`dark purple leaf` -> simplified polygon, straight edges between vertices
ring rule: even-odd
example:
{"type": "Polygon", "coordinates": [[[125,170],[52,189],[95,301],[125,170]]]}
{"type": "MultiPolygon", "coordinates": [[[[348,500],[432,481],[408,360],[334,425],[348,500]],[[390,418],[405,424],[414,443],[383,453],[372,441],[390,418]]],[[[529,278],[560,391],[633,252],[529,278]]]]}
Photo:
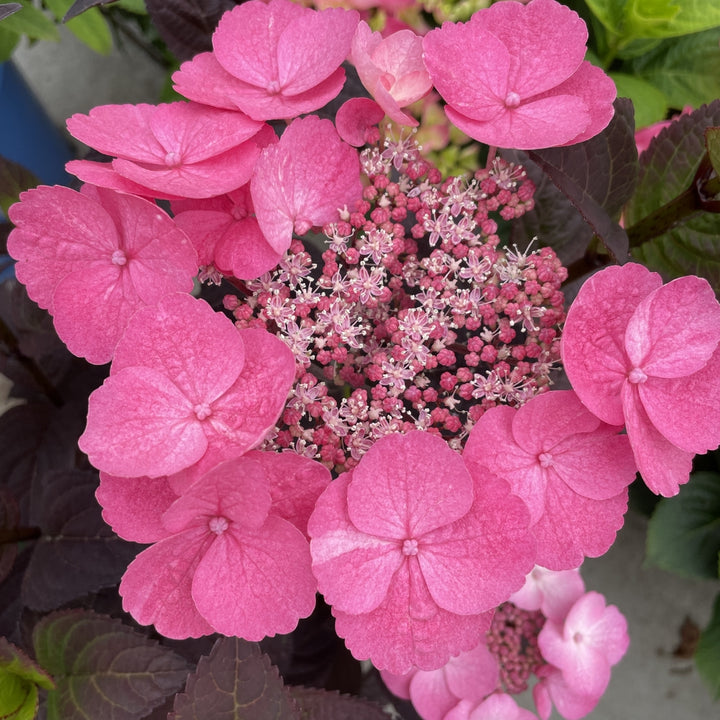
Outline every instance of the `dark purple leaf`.
{"type": "Polygon", "coordinates": [[[388,720],[388,715],[377,705],[360,698],[314,688],[287,687],[298,707],[300,720],[388,720]]]}
{"type": "Polygon", "coordinates": [[[204,657],[199,661],[196,672],[188,677],[185,691],[176,696],[173,713],[169,716],[169,720],[301,720],[282,682],[275,667],[271,665],[269,658],[261,652],[258,645],[236,638],[219,638],[208,657],[204,657]]]}
{"type": "Polygon", "coordinates": [[[237,4],[231,0],[146,0],[147,11],[154,25],[172,53],[181,61],[187,60],[199,53],[212,49],[211,38],[221,16],[237,4]]]}
{"type": "Polygon", "coordinates": [[[187,675],[187,665],[182,658],[115,619],[85,611],[63,611],[46,616],[34,627],[33,644],[37,660],[55,679],[57,689],[47,694],[47,717],[51,720],[85,720],[89,718],[107,720],[140,720],[182,685],[187,675]]]}
{"type": "Polygon", "coordinates": [[[5,3],[0,5],[0,21],[7,17],[22,9],[22,5],[18,3],[5,3]]]}
{"type": "Polygon", "coordinates": [[[20,599],[22,582],[31,554],[31,548],[27,545],[18,554],[10,573],[0,584],[0,635],[18,641],[23,637],[20,627],[20,621],[23,609],[20,599]]]}
{"type": "Polygon", "coordinates": [[[109,4],[114,2],[117,0],[76,0],[68,10],[63,18],[63,22],[65,23],[89,9],[93,7],[109,4]]]}
{"type": "Polygon", "coordinates": [[[528,153],[531,160],[537,164],[576,209],[616,260],[621,263],[628,259],[628,240],[625,232],[614,219],[634,191],[637,173],[637,152],[634,140],[634,124],[632,104],[628,99],[618,98],[615,102],[615,115],[607,128],[600,134],[582,143],[566,147],[532,151],[528,153]]]}
{"type": "MultiPolygon", "coordinates": [[[[20,193],[28,189],[38,185],[40,181],[36,178],[32,172],[16,162],[0,156],[0,209],[7,214],[8,207],[16,202],[20,193]]],[[[2,13],[2,9],[7,6],[0,6],[0,13],[2,13]]],[[[5,13],[6,17],[12,13],[5,13]]]]}
{"type": "Polygon", "coordinates": [[[138,545],[126,542],[117,537],[102,519],[101,510],[94,494],[99,482],[97,473],[77,470],[47,472],[37,504],[40,509],[36,517],[43,534],[37,542],[23,583],[22,600],[31,609],[43,611],[57,608],[68,601],[118,583],[127,566],[142,548],[138,545]]]}
{"type": "Polygon", "coordinates": [[[14,530],[18,527],[20,518],[18,505],[14,497],[7,488],[0,486],[0,584],[9,575],[17,555],[17,551],[18,547],[17,542],[10,540],[14,530]]]}

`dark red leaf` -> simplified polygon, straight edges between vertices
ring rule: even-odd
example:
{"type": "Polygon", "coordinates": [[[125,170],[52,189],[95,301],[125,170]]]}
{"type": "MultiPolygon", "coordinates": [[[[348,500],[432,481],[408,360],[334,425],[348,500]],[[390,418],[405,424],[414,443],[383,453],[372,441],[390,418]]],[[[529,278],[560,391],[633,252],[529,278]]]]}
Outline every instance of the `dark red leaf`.
{"type": "Polygon", "coordinates": [[[388,715],[377,705],[360,698],[329,691],[314,688],[288,687],[290,693],[298,706],[300,713],[300,720],[388,720],[388,715]]]}

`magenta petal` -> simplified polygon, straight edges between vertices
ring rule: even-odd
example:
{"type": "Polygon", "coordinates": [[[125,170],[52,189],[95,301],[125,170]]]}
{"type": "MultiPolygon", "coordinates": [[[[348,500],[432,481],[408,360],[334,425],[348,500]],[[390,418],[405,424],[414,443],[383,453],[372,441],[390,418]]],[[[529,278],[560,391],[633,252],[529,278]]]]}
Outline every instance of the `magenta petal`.
{"type": "Polygon", "coordinates": [[[485,642],[481,642],[477,647],[450,659],[444,669],[447,686],[456,698],[478,701],[497,688],[499,679],[499,667],[497,658],[491,653],[485,642]]]}
{"type": "Polygon", "coordinates": [[[129,566],[121,581],[119,592],[123,599],[123,609],[131,614],[136,621],[143,625],[153,624],[158,632],[168,638],[181,639],[211,634],[213,629],[198,612],[191,595],[192,581],[199,562],[212,540],[204,529],[196,529],[166,538],[144,550],[129,566]]]}
{"type": "Polygon", "coordinates": [[[266,473],[260,464],[243,456],[221,463],[205,474],[179,497],[166,511],[162,517],[162,523],[169,532],[178,533],[193,524],[207,524],[209,519],[220,517],[230,520],[240,528],[253,530],[261,527],[266,520],[271,506],[271,500],[266,473]]]}
{"type": "Polygon", "coordinates": [[[336,125],[337,131],[342,140],[355,147],[361,147],[366,143],[368,130],[379,123],[385,115],[385,111],[375,101],[368,98],[351,98],[340,107],[336,115],[336,125]]]}
{"type": "Polygon", "coordinates": [[[204,52],[196,55],[191,60],[184,62],[172,76],[175,91],[193,101],[214,107],[233,110],[238,106],[232,101],[233,89],[239,81],[219,64],[213,52],[204,52]]]}
{"type": "Polygon", "coordinates": [[[679,485],[686,483],[689,479],[694,453],[685,451],[671,443],[659,432],[650,419],[634,386],[626,382],[623,388],[622,399],[626,420],[626,428],[638,468],[646,485],[655,493],[667,497],[675,495],[679,492],[679,485]]]}
{"type": "Polygon", "coordinates": [[[319,498],[308,523],[308,533],[312,539],[310,545],[313,561],[313,570],[318,582],[318,589],[324,596],[327,602],[339,610],[355,613],[372,611],[385,599],[391,580],[403,561],[403,555],[397,542],[365,534],[353,525],[347,513],[347,488],[351,474],[343,474],[330,484],[319,498]]]}
{"type": "Polygon", "coordinates": [[[178,498],[165,477],[155,478],[142,477],[138,478],[117,477],[101,472],[99,486],[96,492],[96,497],[103,510],[102,514],[105,521],[122,538],[129,541],[143,543],[153,543],[169,535],[161,521],[162,513],[178,498]]]}
{"type": "Polygon", "coordinates": [[[446,442],[435,436],[419,430],[403,435],[388,435],[375,442],[354,470],[348,490],[348,513],[354,525],[362,531],[383,537],[400,539],[418,538],[435,529],[453,522],[467,513],[473,501],[473,486],[471,477],[460,455],[449,448],[446,442]]]}
{"type": "Polygon", "coordinates": [[[645,411],[655,427],[666,439],[683,450],[694,453],[704,453],[717,447],[720,443],[720,354],[719,347],[708,363],[699,371],[686,377],[667,379],[650,377],[646,383],[637,385],[639,396],[645,411]]]}
{"type": "Polygon", "coordinates": [[[229,227],[218,241],[215,260],[218,268],[239,279],[248,280],[257,278],[276,267],[282,259],[282,254],[275,251],[268,242],[261,230],[255,217],[248,217],[234,223],[229,227]]]}
{"type": "Polygon", "coordinates": [[[181,389],[191,404],[202,402],[211,403],[234,384],[245,362],[246,350],[240,333],[226,316],[213,310],[206,302],[187,295],[174,294],[164,298],[155,306],[146,308],[136,313],[117,347],[111,371],[112,375],[128,367],[145,366],[163,373],[181,389]]]}
{"type": "Polygon", "coordinates": [[[192,595],[199,612],[212,626],[215,631],[230,636],[238,636],[253,641],[258,641],[269,635],[289,633],[296,628],[299,619],[308,616],[315,606],[316,583],[311,571],[310,555],[307,542],[295,527],[281,518],[270,516],[262,527],[254,531],[242,531],[235,526],[218,536],[205,553],[196,570],[192,586],[192,595]]]}
{"type": "Polygon", "coordinates": [[[348,614],[333,607],[333,614],[336,619],[336,632],[345,639],[347,647],[357,659],[370,659],[378,669],[385,669],[395,674],[405,673],[414,667],[425,670],[437,669],[445,664],[451,656],[473,648],[481,641],[492,620],[492,613],[462,616],[439,609],[429,595],[417,565],[408,561],[403,564],[395,575],[389,593],[381,605],[371,612],[362,614],[348,614]]]}
{"type": "Polygon", "coordinates": [[[414,708],[420,717],[424,720],[443,720],[447,712],[454,707],[458,699],[449,689],[446,681],[444,668],[429,671],[417,670],[411,678],[409,688],[411,701],[414,708]]]}
{"type": "Polygon", "coordinates": [[[423,535],[419,543],[417,559],[429,591],[434,601],[442,608],[458,614],[477,614],[494,608],[523,586],[526,574],[533,568],[535,557],[535,542],[529,531],[529,512],[521,499],[511,493],[509,484],[488,472],[474,475],[475,500],[469,511],[458,521],[423,535]]]}
{"type": "Polygon", "coordinates": [[[563,365],[574,390],[589,409],[606,423],[619,426],[625,422],[620,396],[621,388],[630,369],[630,362],[624,349],[626,327],[634,311],[646,296],[662,285],[660,276],[635,263],[629,263],[623,266],[611,266],[597,273],[585,282],[569,310],[563,331],[562,348],[563,365]]]}
{"type": "Polygon", "coordinates": [[[90,394],[87,427],[77,442],[95,467],[111,474],[129,477],[170,475],[196,462],[205,452],[207,441],[200,422],[196,418],[187,399],[173,383],[160,373],[149,368],[133,367],[121,371],[107,378],[102,386],[90,394]]]}
{"type": "Polygon", "coordinates": [[[641,368],[647,375],[664,378],[677,378],[693,374],[704,367],[714,352],[720,340],[720,306],[711,287],[705,279],[690,276],[679,278],[659,288],[645,298],[638,306],[629,321],[625,335],[625,348],[633,367],[641,368]]]}

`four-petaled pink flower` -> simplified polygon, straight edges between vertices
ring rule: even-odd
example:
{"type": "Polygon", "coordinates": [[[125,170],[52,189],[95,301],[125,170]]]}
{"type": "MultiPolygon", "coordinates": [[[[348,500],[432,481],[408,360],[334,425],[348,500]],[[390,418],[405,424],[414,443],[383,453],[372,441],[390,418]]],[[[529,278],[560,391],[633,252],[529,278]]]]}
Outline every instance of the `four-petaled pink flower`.
{"type": "Polygon", "coordinates": [[[140,624],[154,624],[159,633],[172,638],[194,637],[215,632],[257,641],[266,636],[293,631],[299,619],[310,614],[315,606],[316,582],[312,574],[309,546],[303,529],[282,515],[282,503],[291,500],[294,492],[306,493],[292,469],[297,462],[305,479],[315,479],[313,501],[329,480],[329,472],[319,464],[289,453],[284,469],[291,472],[284,486],[276,484],[276,493],[281,495],[279,504],[273,496],[272,478],[258,456],[256,452],[218,464],[173,500],[166,492],[158,496],[153,517],[145,512],[144,523],[132,517],[137,503],[131,500],[133,485],[123,492],[124,479],[104,478],[98,496],[127,539],[152,540],[154,544],[139,554],[128,568],[119,587],[124,607],[140,624]]]}
{"type": "Polygon", "coordinates": [[[553,570],[578,568],[585,556],[596,557],[606,553],[622,524],[627,505],[627,487],[636,477],[636,467],[627,437],[618,434],[620,427],[604,424],[583,405],[573,391],[554,391],[536,396],[518,409],[502,406],[491,408],[481,416],[471,432],[463,453],[466,463],[483,466],[509,482],[514,492],[526,502],[531,514],[531,528],[538,542],[536,563],[553,570]]]}
{"type": "Polygon", "coordinates": [[[97,364],[109,363],[122,333],[131,316],[139,309],[155,303],[165,295],[191,291],[198,268],[197,256],[187,237],[161,209],[146,200],[106,189],[85,185],[79,192],[60,186],[42,186],[21,194],[20,201],[11,207],[9,214],[15,226],[8,239],[8,252],[17,260],[16,273],[18,280],[26,285],[29,296],[52,315],[57,333],[73,353],[97,364]]]}
{"type": "Polygon", "coordinates": [[[157,105],[110,105],[95,107],[87,115],[75,114],[66,122],[69,132],[84,143],[115,158],[110,164],[79,160],[69,162],[66,169],[86,181],[152,197],[172,199],[178,197],[207,198],[235,190],[248,181],[262,145],[252,140],[265,125],[241,113],[216,109],[194,103],[177,102],[157,105]]]}
{"type": "Polygon", "coordinates": [[[238,108],[257,120],[287,119],[319,109],[339,94],[345,80],[345,72],[340,66],[348,54],[354,31],[359,19],[358,12],[334,8],[319,12],[286,0],[271,0],[267,3],[256,0],[251,0],[223,15],[213,36],[213,52],[202,53],[183,65],[173,76],[176,90],[186,97],[205,104],[228,109],[238,108]]]}
{"type": "Polygon", "coordinates": [[[90,395],[87,426],[78,443],[95,467],[110,474],[128,477],[172,475],[198,462],[208,449],[228,446],[238,455],[257,446],[277,421],[294,378],[295,365],[292,354],[283,342],[265,330],[238,330],[227,317],[213,311],[207,303],[187,295],[169,295],[156,306],[138,311],[132,318],[116,349],[110,376],[90,395]]]}
{"type": "Polygon", "coordinates": [[[569,311],[562,338],[562,358],[568,377],[582,402],[603,421],[615,425],[624,424],[641,476],[652,491],[665,496],[675,495],[688,479],[693,456],[717,447],[720,441],[720,306],[708,281],[694,276],[682,277],[664,285],[659,275],[638,264],[629,263],[604,269],[585,282],[569,311]]]}
{"type": "Polygon", "coordinates": [[[331,121],[312,116],[294,120],[286,129],[278,142],[265,148],[257,162],[250,186],[253,204],[260,229],[271,247],[280,254],[290,246],[293,230],[299,235],[304,235],[313,227],[320,226],[340,220],[339,211],[346,207],[352,209],[361,196],[360,165],[357,151],[340,139],[331,121]]]}
{"type": "Polygon", "coordinates": [[[576,601],[562,624],[549,619],[538,636],[538,644],[544,658],[557,669],[559,674],[547,669],[547,680],[535,687],[536,702],[542,718],[549,716],[549,700],[546,693],[556,702],[561,713],[568,718],[579,718],[591,710],[605,691],[609,681],[611,667],[619,662],[627,650],[629,643],[626,620],[614,605],[606,606],[604,597],[597,592],[588,592],[576,601]],[[562,701],[567,700],[569,714],[563,713],[562,701]]]}
{"type": "Polygon", "coordinates": [[[446,23],[426,35],[423,42],[425,63],[436,89],[447,102],[446,113],[451,122],[471,137],[489,145],[519,149],[533,149],[574,144],[590,138],[602,131],[612,119],[616,90],[613,81],[600,69],[585,61],[587,30],[583,21],[575,12],[554,0],[533,0],[526,6],[516,2],[500,2],[476,12],[467,24],[446,23]]]}
{"type": "Polygon", "coordinates": [[[472,476],[461,457],[440,438],[417,430],[404,435],[390,434],[376,441],[353,470],[334,481],[319,499],[308,526],[314,570],[320,589],[336,617],[336,630],[356,657],[371,660],[378,667],[400,675],[415,667],[428,670],[442,666],[453,655],[477,646],[488,629],[493,609],[519,587],[534,561],[534,542],[527,529],[528,514],[523,502],[511,494],[507,484],[487,471],[472,476]]]}
{"type": "Polygon", "coordinates": [[[365,21],[361,21],[357,27],[353,39],[350,59],[357,70],[360,80],[376,101],[389,117],[400,125],[417,126],[418,122],[411,116],[402,112],[401,108],[411,104],[428,94],[433,86],[423,61],[422,38],[409,29],[401,30],[383,38],[380,32],[373,32],[365,21]]]}

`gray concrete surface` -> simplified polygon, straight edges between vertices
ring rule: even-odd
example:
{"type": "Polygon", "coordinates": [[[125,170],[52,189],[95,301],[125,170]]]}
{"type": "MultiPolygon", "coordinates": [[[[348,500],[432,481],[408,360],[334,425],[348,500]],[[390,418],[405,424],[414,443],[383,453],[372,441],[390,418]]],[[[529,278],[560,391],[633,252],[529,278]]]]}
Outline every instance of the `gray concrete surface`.
{"type": "MultiPolygon", "coordinates": [[[[601,592],[627,616],[632,641],[627,656],[614,670],[609,688],[597,708],[589,717],[593,720],[712,720],[720,717],[720,704],[713,703],[690,659],[674,657],[673,652],[680,643],[680,630],[686,616],[702,627],[709,619],[714,596],[720,591],[720,582],[706,582],[684,579],[644,565],[645,519],[635,515],[629,515],[615,545],[603,558],[587,561],[583,570],[587,588],[601,592]]],[[[108,58],[99,57],[83,46],[67,32],[60,44],[40,43],[32,47],[23,47],[15,54],[17,64],[58,125],[73,112],[85,112],[98,103],[155,102],[164,79],[154,64],[131,47],[108,58]]]]}

